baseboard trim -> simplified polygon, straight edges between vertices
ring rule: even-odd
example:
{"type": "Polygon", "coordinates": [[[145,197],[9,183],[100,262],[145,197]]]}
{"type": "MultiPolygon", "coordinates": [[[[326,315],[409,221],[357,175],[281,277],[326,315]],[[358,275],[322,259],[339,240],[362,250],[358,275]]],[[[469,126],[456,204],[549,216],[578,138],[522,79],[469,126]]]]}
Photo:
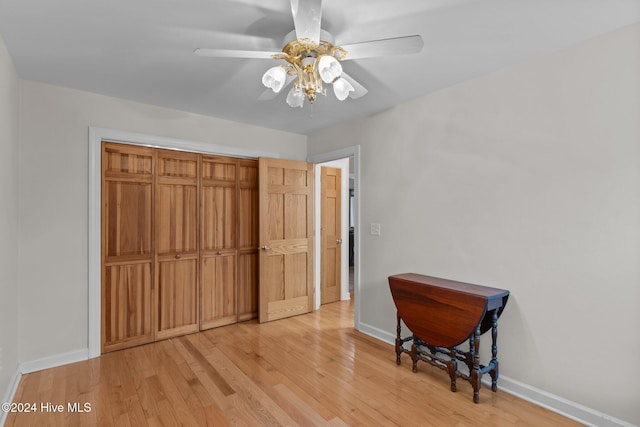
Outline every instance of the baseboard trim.
{"type": "MultiPolygon", "coordinates": [[[[637,427],[630,423],[577,403],[505,376],[501,375],[499,379],[499,389],[505,392],[586,425],[596,427],[637,427]]],[[[360,321],[359,331],[384,342],[395,345],[395,335],[360,321]]],[[[491,384],[490,379],[486,378],[482,384],[490,388],[491,384]]]]}
{"type": "Polygon", "coordinates": [[[72,351],[35,360],[21,363],[19,369],[22,374],[26,374],[36,372],[42,370],[78,362],[81,361],[88,360],[88,349],[82,349],[80,350],[72,351]]]}
{"type": "MultiPolygon", "coordinates": [[[[596,410],[537,388],[502,375],[499,377],[499,389],[510,394],[586,425],[596,427],[637,427],[632,424],[596,410]]],[[[487,382],[483,381],[483,385],[491,386],[490,379],[487,382]]]]}
{"type": "MultiPolygon", "coordinates": [[[[88,360],[88,349],[82,349],[34,360],[21,363],[11,379],[9,386],[2,402],[11,402],[14,400],[22,375],[77,362],[81,361],[88,360]]],[[[0,427],[4,426],[7,416],[6,412],[0,411],[0,427]]]]}
{"type": "Polygon", "coordinates": [[[358,330],[361,332],[371,336],[374,338],[395,346],[395,335],[378,328],[365,323],[361,321],[358,330]]]}
{"type": "MultiPolygon", "coordinates": [[[[9,386],[4,396],[2,401],[0,403],[13,402],[16,393],[19,385],[22,374],[19,370],[14,373],[11,379],[9,386]]],[[[4,426],[8,415],[8,413],[0,410],[0,426],[4,426]]]]}

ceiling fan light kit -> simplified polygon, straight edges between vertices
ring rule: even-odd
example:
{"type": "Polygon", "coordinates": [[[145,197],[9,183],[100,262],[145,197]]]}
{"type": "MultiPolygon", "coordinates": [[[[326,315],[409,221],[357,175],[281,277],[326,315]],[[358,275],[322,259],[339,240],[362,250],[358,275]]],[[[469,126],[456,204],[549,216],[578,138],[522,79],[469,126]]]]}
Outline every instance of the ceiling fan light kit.
{"type": "Polygon", "coordinates": [[[355,90],[353,86],[346,80],[342,78],[337,78],[333,83],[334,94],[338,100],[343,101],[349,96],[349,93],[355,90]]]}
{"type": "Polygon", "coordinates": [[[324,83],[332,83],[339,78],[342,72],[342,67],[338,61],[332,56],[323,55],[319,58],[318,63],[318,71],[324,83]]]}
{"type": "Polygon", "coordinates": [[[334,91],[339,100],[344,100],[348,96],[349,90],[354,91],[353,86],[340,77],[342,73],[342,65],[338,62],[346,57],[346,52],[341,48],[323,40],[317,43],[309,39],[291,41],[284,47],[282,53],[273,54],[274,59],[287,61],[287,65],[283,67],[274,67],[266,71],[262,80],[265,86],[278,93],[285,84],[287,74],[297,78],[287,97],[287,103],[292,107],[302,107],[304,103],[301,92],[310,103],[314,102],[318,94],[326,95],[326,91],[323,86],[323,82],[334,85],[334,91]],[[276,71],[278,68],[283,71],[276,71]]]}
{"type": "Polygon", "coordinates": [[[342,102],[348,97],[355,99],[362,97],[369,91],[344,71],[340,61],[421,52],[423,45],[422,36],[416,35],[369,41],[340,46],[334,45],[333,38],[327,31],[321,29],[321,20],[322,0],[290,0],[295,29],[286,36],[282,51],[277,53],[260,51],[216,49],[197,49],[193,52],[199,56],[237,58],[271,59],[284,60],[286,64],[269,68],[262,76],[262,84],[269,89],[259,99],[271,99],[283,89],[293,82],[293,86],[289,91],[286,98],[287,104],[292,107],[303,107],[305,99],[312,105],[318,94],[327,95],[323,84],[332,84],[335,97],[342,102]]]}
{"type": "Polygon", "coordinates": [[[286,101],[289,106],[293,108],[298,107],[302,108],[304,104],[305,95],[301,88],[297,87],[293,87],[289,92],[287,96],[286,101]]]}
{"type": "Polygon", "coordinates": [[[271,68],[265,72],[262,78],[262,82],[264,86],[271,89],[276,93],[280,91],[284,85],[286,81],[286,77],[287,73],[283,67],[279,66],[276,66],[271,68]]]}

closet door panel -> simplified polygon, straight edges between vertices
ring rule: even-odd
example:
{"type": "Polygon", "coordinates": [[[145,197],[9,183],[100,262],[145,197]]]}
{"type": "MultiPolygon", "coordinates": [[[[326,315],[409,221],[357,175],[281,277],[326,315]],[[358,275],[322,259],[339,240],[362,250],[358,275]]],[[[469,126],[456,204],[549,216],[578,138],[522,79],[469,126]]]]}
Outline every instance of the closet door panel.
{"type": "Polygon", "coordinates": [[[107,180],[104,185],[105,191],[103,196],[105,213],[104,220],[104,226],[106,230],[105,253],[107,262],[126,259],[134,260],[139,259],[149,259],[152,255],[152,214],[152,184],[143,182],[127,182],[107,180]]]}
{"type": "Polygon", "coordinates": [[[235,187],[226,187],[203,184],[202,189],[202,195],[203,211],[202,220],[203,234],[202,251],[216,251],[224,249],[235,249],[237,240],[236,235],[236,191],[235,187]]]}
{"type": "Polygon", "coordinates": [[[198,244],[198,190],[199,180],[198,171],[199,155],[192,153],[187,153],[168,150],[157,150],[155,211],[156,215],[156,255],[157,259],[156,284],[156,338],[160,339],[198,331],[198,261],[199,257],[198,244]]]}
{"type": "Polygon", "coordinates": [[[202,277],[201,282],[202,286],[201,299],[202,304],[201,315],[201,330],[235,323],[237,322],[236,309],[236,257],[234,253],[202,258],[202,277]]]}
{"type": "Polygon", "coordinates": [[[253,253],[243,253],[238,256],[238,272],[237,289],[238,311],[238,321],[244,321],[259,317],[258,316],[258,254],[256,249],[253,253]]]}
{"type": "Polygon", "coordinates": [[[102,239],[101,258],[102,267],[101,292],[101,352],[107,352],[154,341],[153,314],[153,270],[154,266],[153,247],[153,194],[154,150],[146,147],[137,147],[116,143],[102,142],[102,239]]]}
{"type": "Polygon", "coordinates": [[[195,253],[197,249],[197,185],[171,184],[165,182],[157,186],[157,196],[156,207],[158,214],[157,225],[158,229],[157,250],[159,255],[181,253],[195,253]]]}
{"type": "Polygon", "coordinates": [[[258,160],[239,160],[238,197],[238,231],[239,238],[238,247],[238,320],[243,321],[258,317],[258,253],[259,239],[258,226],[259,222],[258,191],[258,160]]]}
{"type": "Polygon", "coordinates": [[[108,266],[105,270],[105,279],[102,292],[103,310],[102,332],[103,336],[103,352],[116,350],[153,341],[152,321],[151,288],[152,278],[150,261],[136,264],[108,266]]]}
{"type": "Polygon", "coordinates": [[[159,263],[158,282],[157,326],[156,339],[162,339],[198,331],[197,318],[197,289],[194,285],[197,281],[196,273],[197,259],[164,261],[159,263]]]}
{"type": "Polygon", "coordinates": [[[202,155],[202,181],[201,185],[202,191],[202,252],[236,249],[237,245],[237,233],[236,229],[237,205],[236,189],[237,173],[236,159],[224,157],[202,155]]]}
{"type": "Polygon", "coordinates": [[[238,209],[239,227],[239,249],[244,250],[257,250],[259,238],[258,227],[258,217],[259,213],[258,206],[258,163],[254,160],[242,160],[239,166],[240,171],[239,182],[239,205],[238,209]]]}
{"type": "Polygon", "coordinates": [[[236,308],[237,304],[236,293],[237,281],[237,159],[225,157],[202,155],[201,207],[202,228],[201,245],[201,297],[200,330],[207,329],[237,322],[236,308]]]}
{"type": "Polygon", "coordinates": [[[146,147],[141,147],[116,143],[103,142],[102,147],[102,169],[106,177],[137,180],[151,180],[153,175],[153,158],[154,149],[146,147]]]}

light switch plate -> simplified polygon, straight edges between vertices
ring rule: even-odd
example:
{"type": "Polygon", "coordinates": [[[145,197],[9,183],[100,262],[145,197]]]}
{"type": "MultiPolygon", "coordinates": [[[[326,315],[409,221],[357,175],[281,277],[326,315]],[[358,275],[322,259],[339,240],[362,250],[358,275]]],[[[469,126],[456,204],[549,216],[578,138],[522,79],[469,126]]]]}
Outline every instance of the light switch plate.
{"type": "Polygon", "coordinates": [[[378,235],[378,237],[381,233],[381,227],[379,223],[371,223],[370,226],[370,234],[373,235],[378,235]]]}

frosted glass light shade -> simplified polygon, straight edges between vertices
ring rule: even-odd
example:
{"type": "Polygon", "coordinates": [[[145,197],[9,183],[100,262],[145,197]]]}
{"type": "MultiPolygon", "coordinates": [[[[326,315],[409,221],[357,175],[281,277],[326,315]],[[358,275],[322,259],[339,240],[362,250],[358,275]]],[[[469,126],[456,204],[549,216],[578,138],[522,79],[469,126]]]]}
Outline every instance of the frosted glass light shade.
{"type": "Polygon", "coordinates": [[[334,92],[336,97],[341,101],[345,100],[348,97],[349,93],[355,90],[353,86],[348,81],[343,78],[339,78],[333,82],[333,86],[334,92]]]}
{"type": "Polygon", "coordinates": [[[323,82],[327,83],[331,83],[342,74],[342,67],[340,63],[332,56],[324,55],[320,57],[317,67],[318,72],[323,82]]]}
{"type": "Polygon", "coordinates": [[[293,87],[289,92],[286,99],[287,104],[291,107],[298,107],[302,108],[304,103],[304,97],[305,99],[304,93],[301,88],[293,87]]]}
{"type": "Polygon", "coordinates": [[[284,68],[280,66],[276,66],[271,68],[265,72],[262,78],[262,82],[265,87],[270,88],[276,93],[280,91],[284,85],[286,81],[286,72],[284,68]]]}

